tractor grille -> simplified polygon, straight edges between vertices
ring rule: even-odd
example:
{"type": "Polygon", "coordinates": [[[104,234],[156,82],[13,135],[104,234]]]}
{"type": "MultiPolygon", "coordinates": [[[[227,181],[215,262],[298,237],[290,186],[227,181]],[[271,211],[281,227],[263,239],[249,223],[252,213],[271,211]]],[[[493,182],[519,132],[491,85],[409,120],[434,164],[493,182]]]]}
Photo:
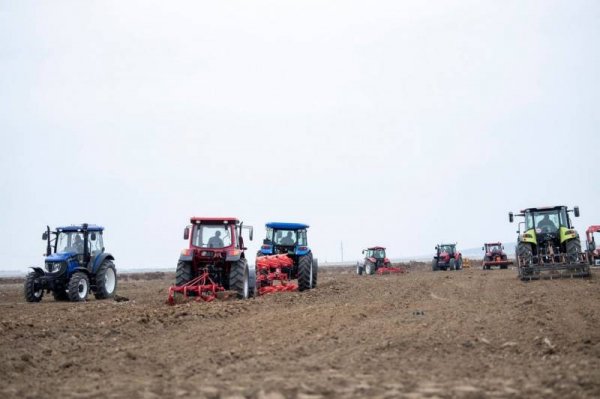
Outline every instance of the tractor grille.
{"type": "Polygon", "coordinates": [[[66,262],[46,262],[45,265],[46,272],[57,275],[64,273],[67,267],[67,266],[66,262]]]}

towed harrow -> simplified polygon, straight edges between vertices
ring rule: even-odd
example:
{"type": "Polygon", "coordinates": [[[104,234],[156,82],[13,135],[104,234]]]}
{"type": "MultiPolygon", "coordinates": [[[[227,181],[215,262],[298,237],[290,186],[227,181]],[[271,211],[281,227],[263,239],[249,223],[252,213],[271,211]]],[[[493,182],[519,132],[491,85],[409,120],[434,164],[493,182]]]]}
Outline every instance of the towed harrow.
{"type": "Polygon", "coordinates": [[[590,268],[588,261],[587,253],[580,252],[576,254],[563,254],[532,256],[523,256],[519,257],[519,264],[522,265],[518,268],[519,278],[526,281],[529,280],[550,279],[565,278],[588,277],[591,275],[590,268]]]}
{"type": "Polygon", "coordinates": [[[377,275],[391,274],[398,273],[404,273],[408,271],[404,268],[400,267],[396,267],[389,265],[391,266],[387,266],[379,267],[376,272],[377,275]]]}

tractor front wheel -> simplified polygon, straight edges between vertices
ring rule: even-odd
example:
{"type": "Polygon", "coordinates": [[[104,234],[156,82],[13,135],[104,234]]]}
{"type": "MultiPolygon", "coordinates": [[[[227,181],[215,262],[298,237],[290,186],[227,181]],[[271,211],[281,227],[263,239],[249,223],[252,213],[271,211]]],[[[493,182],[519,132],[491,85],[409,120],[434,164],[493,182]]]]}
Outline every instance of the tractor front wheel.
{"type": "Polygon", "coordinates": [[[247,262],[245,258],[240,258],[239,260],[231,265],[229,280],[229,289],[235,291],[238,299],[247,299],[250,294],[249,271],[247,262]]]}
{"type": "Polygon", "coordinates": [[[453,257],[451,260],[450,258],[449,265],[449,270],[457,270],[456,261],[453,257]]]}
{"type": "Polygon", "coordinates": [[[359,275],[363,275],[364,270],[362,266],[361,267],[360,263],[357,263],[356,272],[359,275]]]}
{"type": "Polygon", "coordinates": [[[96,274],[95,279],[96,288],[94,294],[96,299],[103,299],[112,298],[116,292],[117,284],[117,278],[116,269],[113,262],[110,260],[105,260],[100,266],[96,274]]]}
{"type": "Polygon", "coordinates": [[[43,295],[43,289],[40,285],[38,280],[40,276],[38,272],[30,272],[26,277],[24,285],[24,289],[25,299],[29,302],[41,302],[43,295]]]}
{"type": "Polygon", "coordinates": [[[434,272],[439,270],[437,261],[435,258],[432,262],[432,271],[434,271],[434,272]]]}
{"type": "Polygon", "coordinates": [[[304,291],[312,288],[313,278],[313,272],[314,274],[312,256],[309,252],[309,254],[305,255],[299,257],[298,266],[298,287],[299,291],[304,291]]]}
{"type": "Polygon", "coordinates": [[[371,262],[367,261],[366,263],[365,261],[365,273],[368,275],[372,275],[375,273],[376,269],[375,265],[371,262]]]}
{"type": "Polygon", "coordinates": [[[75,272],[71,278],[68,285],[68,293],[69,299],[73,302],[85,301],[88,295],[90,286],[89,279],[85,273],[81,272],[75,272]]]}

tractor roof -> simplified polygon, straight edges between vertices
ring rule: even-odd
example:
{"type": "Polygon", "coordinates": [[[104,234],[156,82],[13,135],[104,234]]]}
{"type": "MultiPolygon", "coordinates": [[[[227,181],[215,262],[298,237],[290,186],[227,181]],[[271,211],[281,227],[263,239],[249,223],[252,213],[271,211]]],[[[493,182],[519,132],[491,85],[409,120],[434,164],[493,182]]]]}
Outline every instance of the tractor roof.
{"type": "Polygon", "coordinates": [[[458,244],[456,243],[440,243],[439,246],[455,246],[458,244]]]}
{"type": "Polygon", "coordinates": [[[536,207],[528,208],[521,210],[522,213],[527,211],[532,212],[539,211],[558,210],[562,208],[567,208],[566,206],[560,205],[558,206],[554,206],[540,207],[536,207]]]}
{"type": "Polygon", "coordinates": [[[369,250],[384,250],[387,248],[379,246],[376,246],[367,248],[369,250]]]}
{"type": "Polygon", "coordinates": [[[296,230],[305,229],[309,227],[309,225],[304,224],[300,223],[296,223],[276,222],[268,222],[270,223],[266,223],[266,227],[275,229],[292,230],[296,230]]]}
{"type": "MultiPolygon", "coordinates": [[[[75,232],[83,230],[83,225],[69,225],[71,226],[67,226],[57,227],[56,229],[57,231],[68,232],[75,232]]],[[[96,225],[90,224],[88,224],[88,231],[103,231],[104,227],[96,225]]]]}
{"type": "Polygon", "coordinates": [[[487,243],[483,244],[486,246],[495,245],[502,245],[502,243],[500,242],[489,242],[491,243],[487,243]]]}
{"type": "Polygon", "coordinates": [[[190,218],[190,222],[193,224],[199,223],[210,224],[223,224],[224,222],[237,224],[240,221],[236,218],[230,217],[202,217],[194,216],[190,218]]]}

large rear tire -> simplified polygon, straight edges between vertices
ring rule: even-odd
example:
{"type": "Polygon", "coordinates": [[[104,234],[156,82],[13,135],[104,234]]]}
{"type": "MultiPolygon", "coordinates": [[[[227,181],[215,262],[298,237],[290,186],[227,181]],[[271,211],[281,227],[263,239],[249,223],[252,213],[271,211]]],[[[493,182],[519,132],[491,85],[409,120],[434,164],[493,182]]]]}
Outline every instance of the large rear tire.
{"type": "Polygon", "coordinates": [[[567,241],[566,246],[566,250],[568,262],[575,263],[578,261],[578,255],[581,251],[581,246],[580,239],[577,237],[567,241]]]}
{"type": "Polygon", "coordinates": [[[318,261],[317,259],[313,259],[312,261],[313,265],[313,274],[312,287],[313,289],[317,287],[318,268],[318,261]]]}
{"type": "Polygon", "coordinates": [[[309,254],[305,255],[299,257],[298,266],[298,287],[299,291],[304,291],[312,288],[313,274],[313,267],[312,256],[309,252],[309,254]]]}
{"type": "Polygon", "coordinates": [[[75,272],[69,281],[68,286],[68,294],[70,301],[75,302],[80,302],[86,300],[89,292],[90,287],[89,278],[85,273],[81,272],[75,272]]]}
{"type": "Polygon", "coordinates": [[[438,263],[436,259],[435,258],[432,262],[432,271],[434,271],[434,272],[439,270],[438,265],[438,263]]]}
{"type": "Polygon", "coordinates": [[[230,273],[229,278],[229,289],[235,291],[238,299],[247,299],[250,295],[249,269],[247,262],[245,258],[241,258],[231,265],[230,273]]]}
{"type": "Polygon", "coordinates": [[[177,265],[176,272],[175,286],[182,286],[186,284],[192,280],[192,267],[191,263],[183,261],[179,261],[177,265]]]}
{"type": "Polygon", "coordinates": [[[533,258],[533,254],[532,245],[528,243],[519,243],[517,247],[517,264],[520,268],[525,267],[531,265],[533,258]]]}
{"type": "Polygon", "coordinates": [[[368,261],[366,261],[365,264],[365,272],[367,275],[371,275],[375,274],[376,268],[376,267],[372,262],[368,261]]]}
{"type": "Polygon", "coordinates": [[[27,302],[40,302],[42,299],[44,293],[38,281],[40,274],[34,271],[27,274],[26,279],[24,285],[24,292],[25,298],[27,302]]]}
{"type": "Polygon", "coordinates": [[[362,276],[364,272],[364,270],[362,266],[357,261],[357,264],[356,271],[358,275],[362,276]]]}
{"type": "Polygon", "coordinates": [[[450,258],[449,265],[449,270],[457,270],[456,261],[453,257],[451,260],[450,258]]]}
{"type": "Polygon", "coordinates": [[[95,286],[96,284],[94,295],[96,299],[106,299],[114,297],[116,291],[117,285],[117,278],[116,269],[113,262],[107,258],[99,267],[95,277],[95,286]]]}

